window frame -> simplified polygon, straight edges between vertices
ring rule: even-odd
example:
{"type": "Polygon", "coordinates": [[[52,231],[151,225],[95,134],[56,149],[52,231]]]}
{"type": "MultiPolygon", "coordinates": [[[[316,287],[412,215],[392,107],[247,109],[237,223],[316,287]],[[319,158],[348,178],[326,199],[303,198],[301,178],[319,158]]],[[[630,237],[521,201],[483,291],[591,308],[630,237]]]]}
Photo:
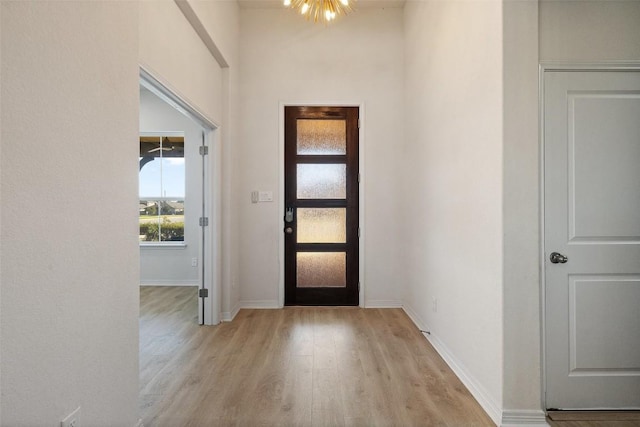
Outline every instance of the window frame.
{"type": "MultiPolygon", "coordinates": [[[[182,131],[147,131],[143,132],[139,132],[139,139],[142,137],[156,137],[160,138],[165,137],[182,137],[185,149],[184,156],[184,178],[185,184],[184,195],[182,199],[185,213],[186,213],[187,198],[186,195],[187,168],[186,141],[186,132],[182,131]]],[[[182,249],[187,247],[186,233],[185,232],[182,241],[139,241],[139,246],[147,248],[167,248],[182,249]]],[[[143,197],[140,193],[140,175],[141,169],[139,169],[138,179],[138,197],[139,205],[143,200],[147,201],[162,202],[174,201],[179,198],[173,197],[143,197]]],[[[184,215],[184,229],[186,232],[186,215],[184,215]]]]}

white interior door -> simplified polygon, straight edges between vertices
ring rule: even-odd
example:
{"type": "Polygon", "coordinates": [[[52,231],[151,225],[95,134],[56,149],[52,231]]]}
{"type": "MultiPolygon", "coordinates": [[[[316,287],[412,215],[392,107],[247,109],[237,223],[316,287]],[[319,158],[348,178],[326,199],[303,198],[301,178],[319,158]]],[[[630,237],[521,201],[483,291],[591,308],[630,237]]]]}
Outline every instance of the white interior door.
{"type": "Polygon", "coordinates": [[[546,407],[562,409],[640,409],[640,71],[555,71],[544,74],[544,212],[546,355],[546,407]],[[553,251],[560,254],[553,263],[550,258],[553,251]]]}

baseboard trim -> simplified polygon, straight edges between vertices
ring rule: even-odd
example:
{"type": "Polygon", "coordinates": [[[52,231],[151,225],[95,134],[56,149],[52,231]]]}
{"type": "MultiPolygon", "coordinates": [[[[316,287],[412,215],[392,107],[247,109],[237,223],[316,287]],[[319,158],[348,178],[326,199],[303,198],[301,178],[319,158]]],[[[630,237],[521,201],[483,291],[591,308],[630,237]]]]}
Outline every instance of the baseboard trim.
{"type": "Polygon", "coordinates": [[[404,311],[416,326],[418,329],[423,330],[429,330],[428,326],[420,317],[410,306],[404,305],[402,307],[404,311]]]}
{"type": "Polygon", "coordinates": [[[230,312],[222,312],[221,315],[222,319],[220,319],[224,322],[231,322],[236,316],[240,310],[241,308],[240,304],[236,304],[232,309],[230,312]]]}
{"type": "Polygon", "coordinates": [[[499,426],[502,416],[502,412],[499,405],[492,399],[486,390],[467,370],[464,366],[453,354],[439,338],[433,332],[426,337],[436,350],[449,366],[493,421],[499,426]]]}
{"type": "MultiPolygon", "coordinates": [[[[501,425],[502,417],[502,411],[499,404],[494,401],[486,390],[467,370],[457,359],[441,340],[433,332],[425,336],[426,338],[440,355],[488,415],[492,419],[496,425],[501,425]]],[[[409,305],[402,305],[405,312],[418,328],[422,330],[430,330],[426,324],[415,311],[409,305]]]]}
{"type": "Polygon", "coordinates": [[[402,308],[403,306],[401,301],[397,300],[369,300],[365,301],[364,308],[402,308]]]}
{"type": "Polygon", "coordinates": [[[278,302],[274,300],[250,300],[246,301],[239,301],[233,309],[229,312],[222,312],[222,321],[227,322],[233,321],[241,309],[280,309],[278,302]]]}
{"type": "Polygon", "coordinates": [[[277,300],[251,300],[247,301],[240,301],[238,305],[239,309],[277,309],[281,308],[279,305],[277,300]]]}
{"type": "Polygon", "coordinates": [[[502,427],[517,427],[521,426],[534,427],[548,427],[549,425],[546,420],[546,416],[543,410],[502,410],[502,421],[500,425],[502,427]]]}
{"type": "Polygon", "coordinates": [[[196,282],[175,282],[169,281],[165,282],[159,281],[147,282],[141,281],[140,286],[160,286],[183,287],[198,287],[200,283],[196,282]]]}

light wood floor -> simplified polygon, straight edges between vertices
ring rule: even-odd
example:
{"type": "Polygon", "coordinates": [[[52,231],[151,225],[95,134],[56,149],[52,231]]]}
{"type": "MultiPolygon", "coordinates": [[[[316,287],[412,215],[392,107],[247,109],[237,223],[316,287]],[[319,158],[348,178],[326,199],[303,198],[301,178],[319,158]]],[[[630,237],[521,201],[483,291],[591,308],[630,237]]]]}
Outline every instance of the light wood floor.
{"type": "Polygon", "coordinates": [[[495,425],[401,309],[321,308],[287,308],[280,310],[242,310],[232,322],[210,327],[197,326],[196,288],[141,287],[140,345],[140,410],[145,427],[162,426],[488,426],[495,425]]]}
{"type": "MultiPolygon", "coordinates": [[[[222,426],[494,426],[492,422],[444,362],[400,309],[320,308],[288,308],[281,310],[242,310],[233,322],[207,328],[197,325],[197,289],[185,287],[142,287],[140,323],[140,411],[145,427],[222,426]]],[[[548,421],[552,427],[640,427],[640,421],[548,421]]]]}
{"type": "Polygon", "coordinates": [[[640,412],[617,412],[605,411],[601,412],[595,411],[564,411],[556,412],[550,411],[548,422],[553,427],[640,427],[640,412]]]}
{"type": "Polygon", "coordinates": [[[551,427],[640,427],[640,421],[628,420],[617,420],[609,419],[611,420],[589,421],[584,420],[566,421],[553,421],[548,418],[548,422],[551,427]]]}

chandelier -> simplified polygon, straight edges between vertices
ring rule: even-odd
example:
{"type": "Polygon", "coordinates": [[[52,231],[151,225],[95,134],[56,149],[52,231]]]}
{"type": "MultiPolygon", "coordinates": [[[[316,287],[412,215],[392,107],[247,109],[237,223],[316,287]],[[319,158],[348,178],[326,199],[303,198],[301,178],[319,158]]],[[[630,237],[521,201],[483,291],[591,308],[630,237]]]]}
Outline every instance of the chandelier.
{"type": "Polygon", "coordinates": [[[284,5],[298,11],[309,20],[309,19],[313,18],[314,23],[321,21],[328,23],[335,19],[337,16],[349,13],[353,10],[350,4],[355,2],[355,0],[284,0],[284,5]]]}

